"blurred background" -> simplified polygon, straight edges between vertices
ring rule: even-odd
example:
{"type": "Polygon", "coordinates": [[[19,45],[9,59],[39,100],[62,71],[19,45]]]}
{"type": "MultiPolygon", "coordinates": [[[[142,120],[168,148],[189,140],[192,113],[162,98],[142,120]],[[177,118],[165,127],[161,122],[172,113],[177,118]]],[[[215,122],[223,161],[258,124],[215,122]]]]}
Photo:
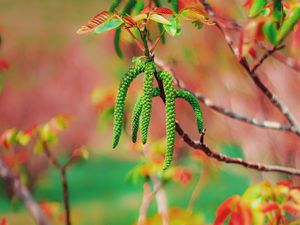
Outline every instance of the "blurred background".
{"type": "MultiPolygon", "coordinates": [[[[114,31],[99,35],[77,36],[76,30],[98,12],[108,8],[112,1],[86,0],[34,0],[22,1],[0,0],[0,30],[2,38],[0,58],[5,58],[9,64],[9,70],[3,74],[4,84],[0,97],[0,133],[10,128],[27,129],[37,124],[44,123],[59,114],[66,113],[74,116],[74,121],[69,129],[61,134],[59,143],[51,148],[55,155],[62,158],[73,149],[85,145],[91,154],[87,160],[75,163],[68,171],[72,212],[74,224],[101,224],[105,225],[124,224],[133,224],[137,221],[143,188],[142,181],[134,182],[128,175],[140,162],[142,155],[130,141],[130,121],[123,134],[119,147],[115,151],[111,149],[112,117],[108,112],[113,105],[118,81],[131,65],[131,58],[141,54],[127,35],[123,35],[121,41],[124,57],[120,60],[115,53],[113,45],[114,31]]],[[[200,92],[217,104],[247,116],[262,119],[274,120],[284,123],[284,119],[261,93],[236,61],[226,45],[220,32],[214,26],[196,30],[192,24],[182,24],[182,35],[174,38],[168,37],[165,45],[159,44],[155,55],[165,61],[173,71],[191,90],[200,92]]],[[[200,195],[195,201],[194,211],[200,214],[204,224],[212,222],[218,205],[229,196],[242,193],[252,183],[264,180],[278,181],[289,177],[277,174],[269,174],[250,171],[238,166],[221,164],[207,158],[200,154],[196,155],[177,137],[175,166],[187,168],[193,176],[186,183],[181,180],[169,182],[165,187],[170,207],[187,208],[196,184],[201,176],[208,173],[201,189],[200,195]]],[[[291,133],[274,131],[255,127],[223,116],[202,105],[206,130],[206,142],[213,149],[237,157],[244,157],[248,160],[300,168],[299,139],[291,133]]],[[[24,180],[38,202],[56,218],[54,224],[63,224],[62,219],[61,190],[58,172],[49,165],[46,157],[31,152],[29,160],[22,164],[24,180]]],[[[270,58],[259,70],[262,79],[286,104],[298,119],[300,117],[299,93],[300,75],[274,59],[270,58]]],[[[8,185],[0,180],[0,218],[5,215],[10,225],[35,224],[20,201],[11,196],[8,185]]],[[[157,98],[154,103],[150,132],[150,143],[158,143],[165,137],[164,106],[157,98]]],[[[179,100],[176,105],[176,116],[186,131],[195,139],[199,139],[193,113],[186,103],[179,100]]],[[[221,0],[215,0],[210,3],[215,6],[217,11],[243,22],[246,17],[242,7],[243,1],[231,0],[225,6],[221,0]]],[[[289,39],[284,54],[300,59],[300,36],[298,31],[289,39]]],[[[126,109],[129,122],[132,108],[138,95],[141,91],[142,79],[138,78],[130,89],[126,109]]],[[[151,204],[149,215],[155,215],[157,211],[155,201],[151,204]]]]}

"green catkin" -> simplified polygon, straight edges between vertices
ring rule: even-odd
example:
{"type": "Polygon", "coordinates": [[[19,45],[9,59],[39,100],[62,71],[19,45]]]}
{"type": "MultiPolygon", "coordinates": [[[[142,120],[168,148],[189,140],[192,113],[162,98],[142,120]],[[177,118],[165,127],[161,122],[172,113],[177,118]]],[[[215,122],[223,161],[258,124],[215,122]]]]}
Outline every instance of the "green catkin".
{"type": "Polygon", "coordinates": [[[166,136],[167,146],[164,163],[163,168],[163,170],[166,170],[171,164],[173,158],[175,141],[176,128],[175,119],[175,92],[173,84],[173,79],[171,75],[167,72],[163,71],[158,73],[158,78],[162,81],[165,95],[166,118],[166,136]]]}
{"type": "Polygon", "coordinates": [[[152,105],[153,87],[153,83],[156,70],[156,68],[155,63],[151,61],[152,62],[147,62],[145,66],[144,81],[143,86],[144,90],[142,104],[143,105],[141,115],[141,129],[142,143],[146,145],[148,133],[151,117],[152,105]]]}
{"type": "Polygon", "coordinates": [[[116,0],[114,1],[113,1],[109,9],[110,12],[114,12],[116,8],[120,5],[121,1],[122,0],[116,0]]]}
{"type": "Polygon", "coordinates": [[[195,114],[196,120],[197,120],[198,130],[200,134],[203,131],[204,127],[203,117],[201,107],[200,109],[200,105],[197,99],[194,95],[189,92],[185,90],[175,90],[176,98],[181,98],[187,101],[191,106],[195,114]]]}
{"type": "MultiPolygon", "coordinates": [[[[137,139],[137,133],[138,133],[140,117],[142,110],[143,105],[142,104],[143,96],[142,96],[137,99],[137,100],[133,110],[132,121],[132,133],[131,138],[132,136],[132,142],[135,143],[136,143],[137,139]]],[[[153,97],[156,97],[160,95],[160,91],[159,88],[154,88],[153,91],[153,97]]]]}
{"type": "Polygon", "coordinates": [[[121,81],[120,83],[115,105],[114,112],[114,119],[113,140],[113,148],[114,148],[118,145],[121,135],[124,116],[124,108],[127,92],[131,83],[140,73],[144,72],[145,67],[144,63],[140,62],[131,68],[129,70],[124,76],[121,81]]]}

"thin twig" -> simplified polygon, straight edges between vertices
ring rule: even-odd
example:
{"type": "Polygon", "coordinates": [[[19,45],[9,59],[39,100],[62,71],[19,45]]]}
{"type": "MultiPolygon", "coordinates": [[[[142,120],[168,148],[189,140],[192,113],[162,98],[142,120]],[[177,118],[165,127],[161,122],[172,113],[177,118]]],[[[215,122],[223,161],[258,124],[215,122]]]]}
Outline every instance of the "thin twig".
{"type": "MultiPolygon", "coordinates": [[[[300,71],[300,60],[297,60],[293,58],[286,56],[285,56],[279,52],[274,52],[276,53],[272,54],[272,57],[284,64],[286,65],[295,71],[299,73],[300,71]]],[[[257,42],[259,46],[267,51],[269,51],[273,48],[271,48],[267,45],[261,42],[257,42]]]]}
{"type": "Polygon", "coordinates": [[[19,179],[13,172],[9,166],[4,162],[2,158],[0,158],[0,175],[3,179],[8,180],[12,183],[13,190],[14,194],[20,198],[24,203],[26,207],[31,214],[37,224],[42,225],[50,225],[50,223],[42,211],[40,207],[37,202],[36,202],[27,188],[23,185],[22,184],[19,179]]]}
{"type": "Polygon", "coordinates": [[[71,212],[69,198],[69,189],[67,179],[67,174],[66,176],[67,169],[71,162],[71,160],[70,160],[65,164],[64,165],[60,164],[56,157],[52,155],[52,154],[46,142],[43,142],[43,149],[50,162],[56,167],[60,174],[61,183],[62,187],[63,197],[63,201],[65,213],[65,224],[67,225],[71,225],[71,212]]]}
{"type": "Polygon", "coordinates": [[[256,63],[255,63],[251,69],[251,72],[254,73],[255,73],[256,69],[257,69],[262,65],[265,60],[271,56],[277,51],[285,47],[286,46],[282,45],[280,46],[276,46],[269,50],[267,50],[267,51],[264,55],[260,57],[256,63]]]}

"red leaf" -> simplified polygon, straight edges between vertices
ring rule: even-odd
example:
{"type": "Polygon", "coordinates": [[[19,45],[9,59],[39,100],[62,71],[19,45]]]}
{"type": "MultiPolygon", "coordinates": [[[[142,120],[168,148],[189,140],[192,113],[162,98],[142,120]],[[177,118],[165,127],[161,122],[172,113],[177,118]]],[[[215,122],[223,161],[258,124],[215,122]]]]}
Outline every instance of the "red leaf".
{"type": "Polygon", "coordinates": [[[291,204],[287,203],[282,206],[285,211],[292,215],[296,216],[300,214],[300,207],[294,204],[291,204]]]}
{"type": "Polygon", "coordinates": [[[245,7],[249,7],[250,8],[253,2],[253,0],[246,0],[244,4],[241,6],[245,7]]]}
{"type": "Polygon", "coordinates": [[[0,225],[7,225],[7,221],[5,217],[4,216],[1,220],[0,225]]]}
{"type": "Polygon", "coordinates": [[[278,203],[272,202],[271,202],[264,204],[264,206],[262,208],[262,212],[265,213],[271,212],[276,210],[280,210],[279,209],[278,203]]]}
{"type": "Polygon", "coordinates": [[[125,16],[124,18],[126,25],[126,27],[131,28],[132,27],[136,27],[137,26],[137,22],[133,20],[133,18],[129,16],[125,16]]]}
{"type": "Polygon", "coordinates": [[[175,13],[170,9],[165,7],[160,7],[162,8],[156,7],[158,8],[154,8],[153,12],[157,13],[158,14],[169,14],[170,15],[175,13]]]}
{"type": "Polygon", "coordinates": [[[77,34],[84,34],[89,33],[93,31],[99,26],[108,20],[111,19],[114,14],[110,12],[106,11],[102,11],[95,16],[89,21],[79,29],[77,30],[77,34]]]}
{"type": "Polygon", "coordinates": [[[197,0],[178,0],[178,10],[180,11],[185,8],[191,6],[196,6],[198,2],[197,0]]]}
{"type": "Polygon", "coordinates": [[[9,69],[9,65],[4,59],[0,59],[0,72],[4,71],[9,69]]]}
{"type": "Polygon", "coordinates": [[[252,46],[249,50],[249,54],[253,59],[257,59],[257,55],[255,50],[252,46]]]}
{"type": "Polygon", "coordinates": [[[234,195],[236,196],[233,196],[224,201],[220,207],[218,209],[216,215],[217,213],[216,221],[215,219],[214,225],[221,225],[226,219],[231,212],[232,208],[240,198],[238,195],[234,195]]]}
{"type": "Polygon", "coordinates": [[[278,186],[284,186],[291,187],[291,186],[293,182],[293,181],[288,179],[286,180],[280,181],[276,183],[278,186]]]}

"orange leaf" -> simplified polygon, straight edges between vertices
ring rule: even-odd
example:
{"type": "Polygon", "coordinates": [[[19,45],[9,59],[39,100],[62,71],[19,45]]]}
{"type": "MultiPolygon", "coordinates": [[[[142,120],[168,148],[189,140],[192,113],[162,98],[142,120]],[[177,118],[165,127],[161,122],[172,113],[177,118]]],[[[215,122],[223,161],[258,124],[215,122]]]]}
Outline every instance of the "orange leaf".
{"type": "Polygon", "coordinates": [[[184,20],[193,22],[194,21],[198,21],[207,25],[214,25],[215,23],[211,20],[210,19],[204,11],[198,8],[192,7],[188,7],[190,8],[186,8],[180,11],[180,14],[184,20]]]}
{"type": "Polygon", "coordinates": [[[113,17],[114,15],[113,13],[106,11],[102,11],[95,16],[89,21],[79,29],[77,30],[77,34],[84,34],[89,33],[93,31],[99,26],[113,17]]]}

